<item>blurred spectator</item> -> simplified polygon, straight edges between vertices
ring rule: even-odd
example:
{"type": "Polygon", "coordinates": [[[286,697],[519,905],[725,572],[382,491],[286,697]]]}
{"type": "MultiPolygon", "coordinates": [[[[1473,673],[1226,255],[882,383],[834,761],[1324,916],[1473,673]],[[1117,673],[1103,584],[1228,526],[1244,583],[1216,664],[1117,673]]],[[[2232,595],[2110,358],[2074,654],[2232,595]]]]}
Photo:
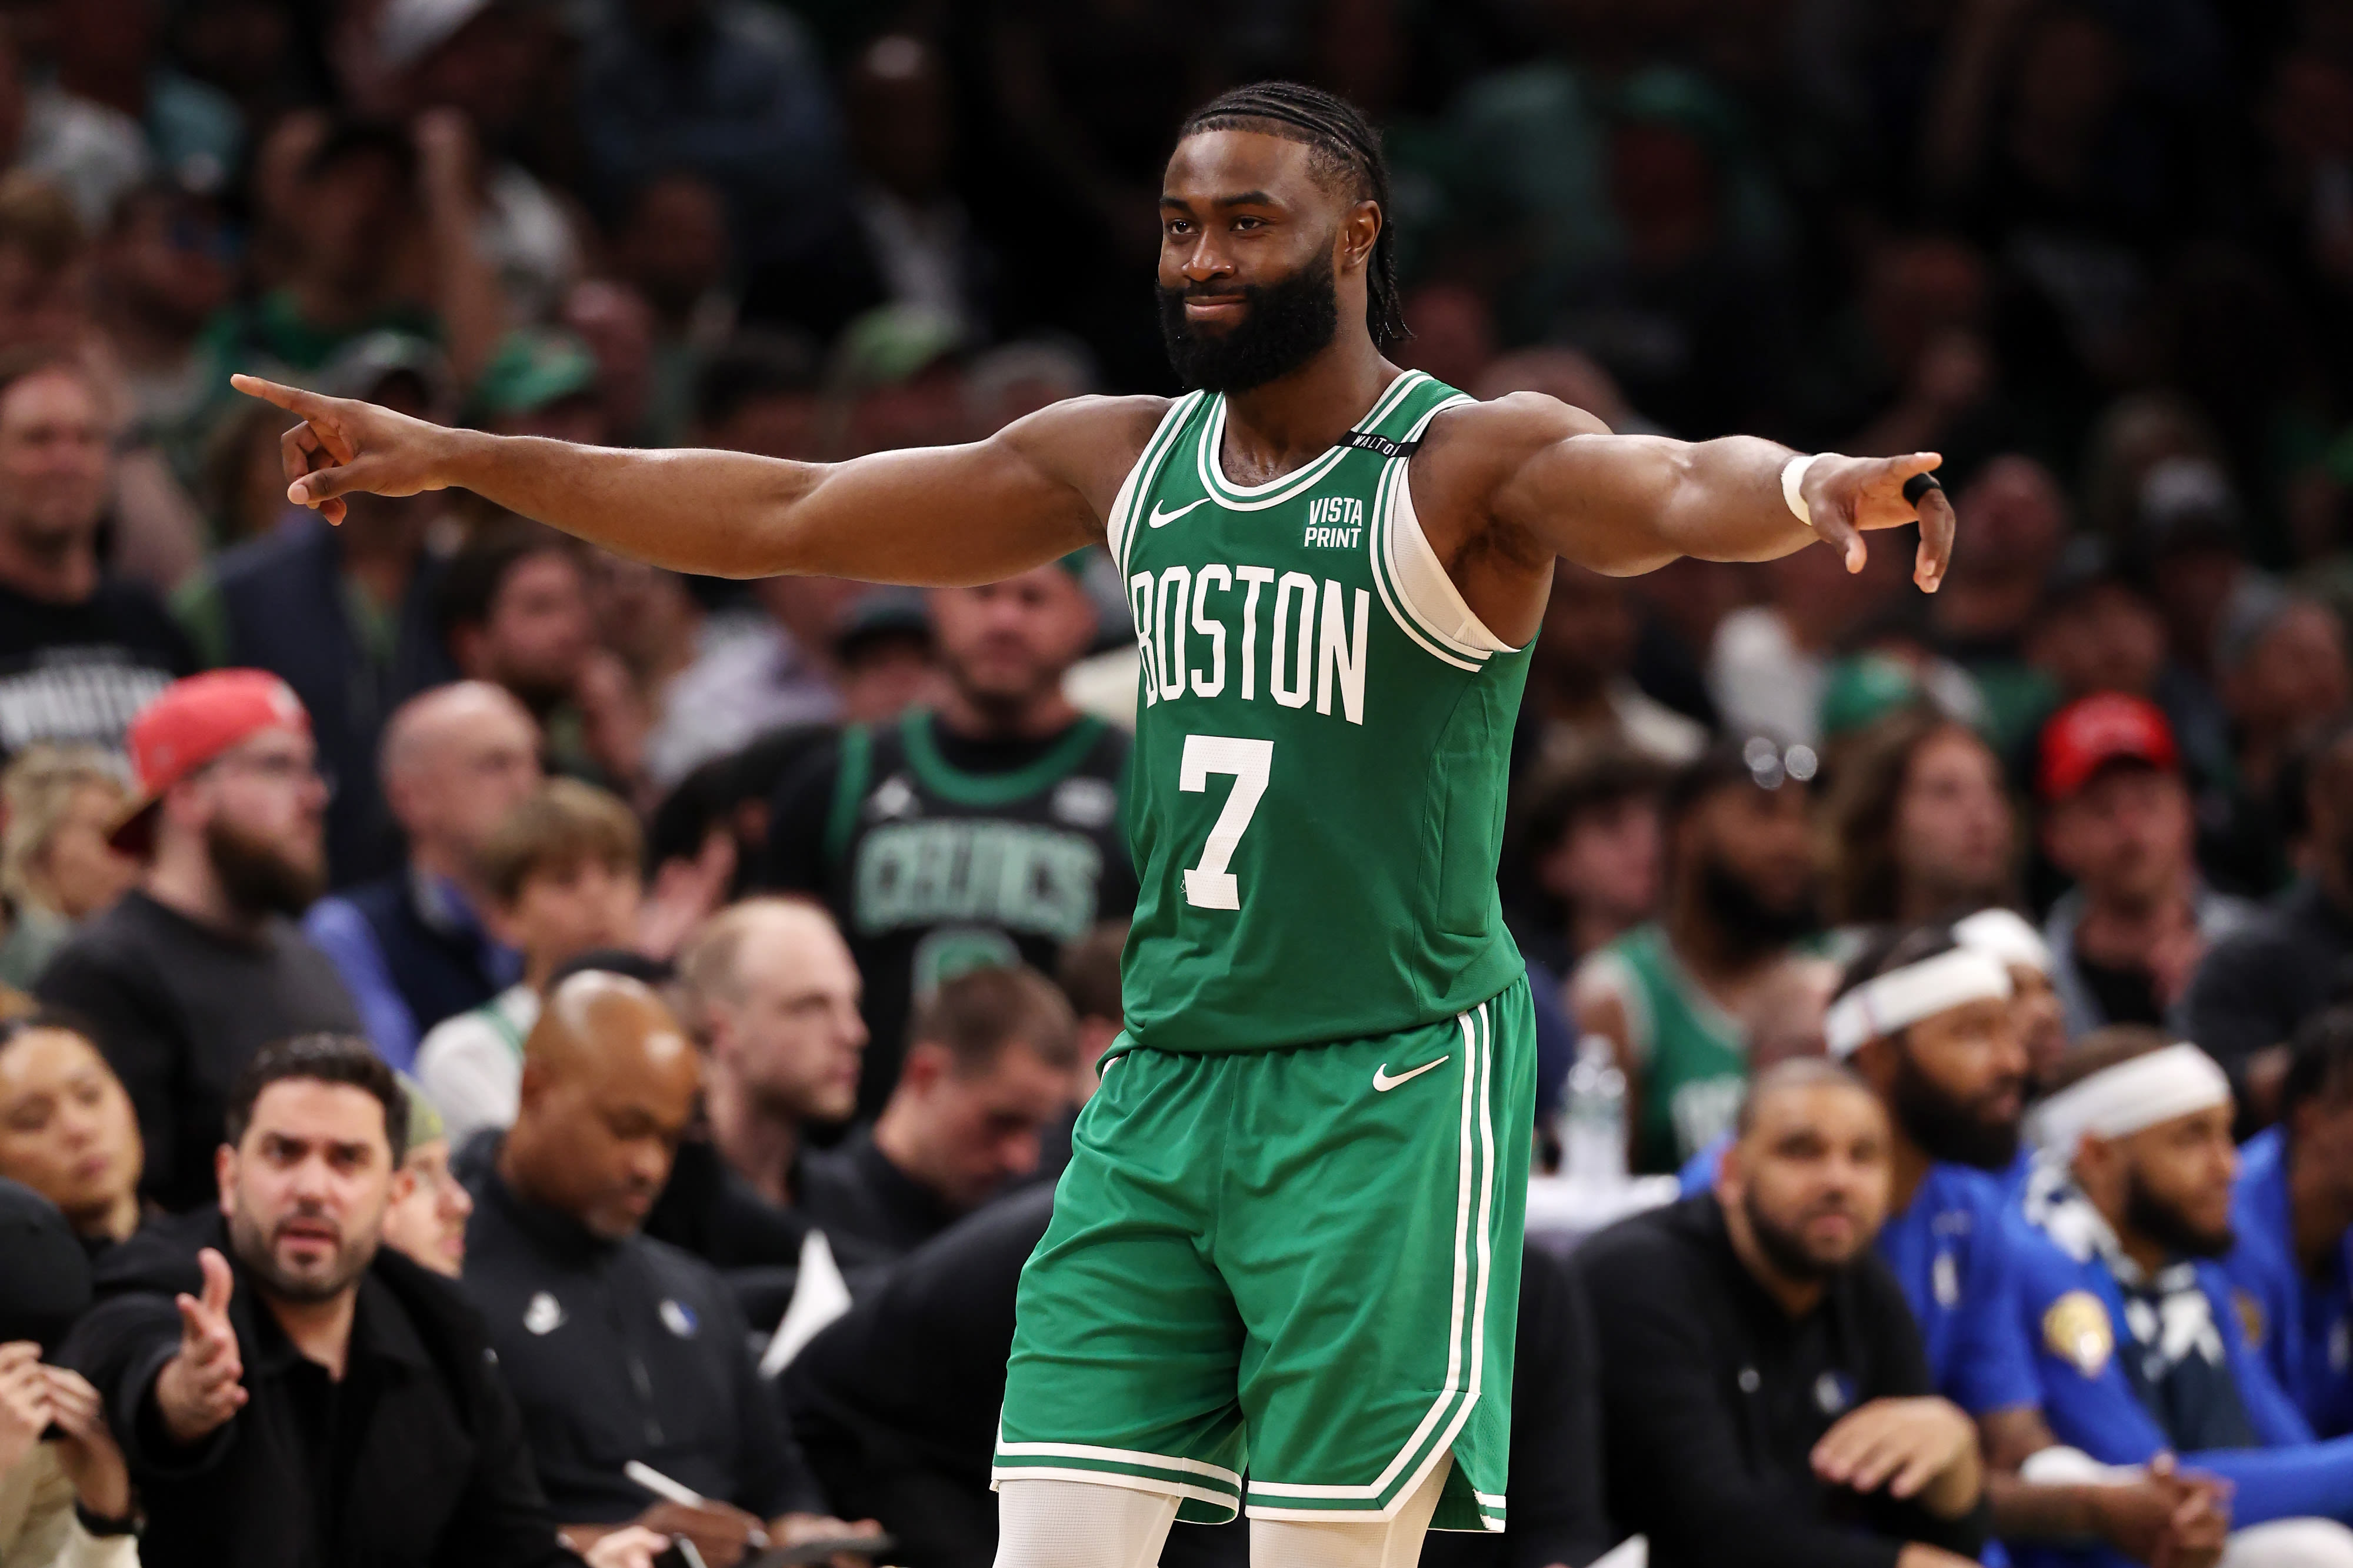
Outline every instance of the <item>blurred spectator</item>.
{"type": "Polygon", "coordinates": [[[75,95],[52,81],[39,81],[26,71],[11,33],[0,33],[0,171],[24,173],[54,185],[70,199],[85,230],[101,228],[117,198],[149,174],[150,158],[137,122],[121,111],[75,95]]]}
{"type": "Polygon", "coordinates": [[[1953,922],[1953,933],[1962,946],[1992,955],[2007,968],[2012,984],[2012,1024],[2028,1057],[2028,1095],[2032,1100],[2048,1080],[2069,1045],[2064,1010],[2052,979],[2052,955],[2039,931],[2024,917],[2010,908],[1998,906],[1972,911],[1953,922]]]}
{"type": "Polygon", "coordinates": [[[1571,982],[1571,1006],[1580,1032],[1606,1038],[1628,1080],[1629,1160],[1637,1172],[1671,1172],[1729,1127],[1746,1085],[1750,1052],[1766,999],[1793,982],[1792,971],[1828,968],[1799,946],[1818,929],[1816,878],[1808,817],[1815,761],[1811,751],[1753,738],[1719,742],[1673,776],[1662,803],[1668,879],[1663,913],[1587,956],[1571,982]]]}
{"type": "Polygon", "coordinates": [[[963,337],[976,338],[987,321],[985,268],[967,213],[949,184],[955,115],[946,64],[931,44],[915,33],[892,32],[877,38],[862,50],[847,76],[844,110],[854,176],[850,200],[866,248],[891,301],[926,308],[954,322],[963,337]]]}
{"type": "Polygon", "coordinates": [[[0,350],[15,353],[37,349],[73,358],[87,353],[90,345],[90,283],[85,246],[87,229],[64,191],[28,173],[0,174],[0,350]]]}
{"type": "Polygon", "coordinates": [[[1856,737],[1840,754],[1840,767],[1824,813],[1831,917],[1841,925],[1911,924],[2010,899],[2019,845],[2017,828],[2000,761],[1976,732],[1927,708],[1892,714],[1856,737]]]}
{"type": "Polygon", "coordinates": [[[2051,909],[2045,930],[2072,1037],[2112,1022],[2179,1026],[2190,978],[2209,947],[2248,922],[2253,906],[2207,887],[2195,860],[2190,798],[2171,728],[2153,703],[2118,692],[2081,699],[2055,714],[2043,729],[2035,785],[2044,806],[2042,839],[2052,862],[2075,883],[2051,909]]]}
{"type": "Polygon", "coordinates": [[[693,1110],[701,1076],[696,1048],[650,989],[619,975],[579,973],[557,989],[529,1037],[519,1112],[475,1194],[478,1205],[468,1229],[464,1288],[486,1318],[501,1372],[516,1392],[535,1466],[554,1510],[576,1542],[630,1521],[692,1539],[714,1568],[733,1568],[757,1531],[788,1547],[797,1537],[850,1532],[831,1518],[753,1363],[743,1318],[724,1283],[706,1264],[640,1234],[693,1110]],[[645,1462],[710,1500],[698,1507],[654,1502],[621,1469],[630,1458],[645,1462]]]}
{"type": "Polygon", "coordinates": [[[236,279],[231,238],[218,204],[177,185],[153,181],[124,195],[93,252],[96,316],[118,367],[134,436],[159,443],[180,483],[193,487],[197,480],[206,416],[217,409],[218,388],[206,383],[208,367],[197,352],[198,337],[206,321],[227,302],[236,279]]]}
{"type": "MultiPolygon", "coordinates": [[[[2168,458],[2153,464],[2143,477],[2130,543],[2132,562],[2146,574],[2152,598],[2166,622],[2171,658],[2178,667],[2202,682],[2210,681],[2221,626],[2244,592],[2257,588],[2260,580],[2244,561],[2242,506],[2219,462],[2200,458],[2168,458]]],[[[2206,703],[2217,701],[2210,688],[2199,693],[2206,703]]]]}
{"type": "Polygon", "coordinates": [[[353,338],[385,329],[442,343],[461,385],[486,366],[505,315],[495,278],[471,241],[470,140],[462,120],[443,111],[421,117],[413,132],[366,121],[339,121],[301,153],[290,183],[285,277],[265,294],[227,307],[206,327],[203,342],[216,385],[233,369],[315,372],[353,338]],[[425,251],[421,265],[409,264],[417,246],[425,251]],[[412,288],[411,276],[429,280],[412,288]]]}
{"type": "Polygon", "coordinates": [[[2034,1360],[2044,1412],[2058,1440],[2108,1466],[2143,1467],[2167,1453],[2232,1486],[2231,1563],[2353,1563],[2353,1536],[2343,1522],[2353,1489],[2353,1443],[2322,1444],[2249,1343],[2248,1323],[2218,1262],[2232,1247],[2232,1183],[2241,1163],[2230,1138],[2233,1110],[2225,1077],[2198,1048],[2145,1026],[2115,1026],[2077,1043],[2060,1070],[2041,1118],[2042,1152],[2010,1226],[2022,1321],[2043,1326],[2034,1360]]]}
{"type": "Polygon", "coordinates": [[[1935,1394],[1918,1328],[1897,1281],[1869,1249],[1889,1206],[1890,1129],[1875,1096],[1842,1067],[1809,1060],[1785,1063],[1758,1079],[1713,1191],[1621,1222],[1580,1247],[1573,1266],[1594,1307],[1609,1513],[1619,1526],[1648,1536],[1650,1562],[1669,1568],[1706,1563],[1784,1568],[1805,1564],[1956,1568],[1978,1556],[1985,1534],[1977,1430],[1965,1414],[1935,1394]],[[1847,1455],[1885,1445],[1925,1479],[1900,1497],[1883,1485],[1888,1471],[1859,1468],[1847,1455]]]}
{"type": "Polygon", "coordinates": [[[101,569],[96,544],[110,490],[109,435],[100,389],[77,363],[40,351],[0,361],[0,753],[10,754],[38,741],[86,742],[117,749],[132,717],[175,677],[196,668],[187,641],[149,589],[101,569]]]}
{"type": "Polygon", "coordinates": [[[118,773],[95,749],[41,746],[25,750],[0,775],[0,899],[5,898],[9,927],[0,943],[0,984],[28,988],[79,925],[104,910],[138,879],[138,863],[113,848],[107,839],[128,796],[118,773]]]}
{"type": "Polygon", "coordinates": [[[522,1064],[522,1044],[535,1026],[545,990],[561,964],[587,952],[629,946],[638,938],[641,908],[641,834],[625,805],[612,795],[571,779],[550,780],[510,808],[491,827],[475,856],[484,917],[492,934],[522,957],[522,979],[484,1004],[438,1024],[425,1035],[416,1057],[416,1076],[448,1123],[450,1142],[459,1148],[484,1128],[504,1128],[513,1121],[522,1064]]]}
{"type": "Polygon", "coordinates": [[[2011,453],[1996,458],[1957,493],[1955,503],[1968,546],[1957,552],[1949,573],[1931,604],[1932,624],[1955,660],[1970,675],[1986,700],[1989,740],[2000,755],[2009,756],[2021,747],[2052,703],[2050,679],[2026,663],[2026,647],[2043,591],[2067,537],[2069,520],[2067,501],[2052,472],[2031,458],[2011,453]]]}
{"type": "Polygon", "coordinates": [[[549,318],[581,269],[580,246],[565,205],[506,151],[518,139],[519,121],[530,112],[551,30],[528,6],[511,0],[468,0],[457,5],[391,0],[374,10],[373,66],[386,75],[382,90],[389,104],[406,116],[438,109],[461,116],[471,154],[461,172],[475,247],[494,274],[516,320],[543,321],[549,318]]]}
{"type": "MultiPolygon", "coordinates": [[[[650,179],[637,191],[614,238],[615,266],[652,312],[653,329],[647,429],[657,444],[674,444],[704,413],[697,408],[697,382],[708,361],[725,357],[735,324],[736,302],[730,283],[730,247],[724,201],[710,184],[689,174],[674,174],[650,179]]],[[[801,377],[812,376],[814,354],[787,337],[796,346],[801,377]]],[[[773,340],[780,334],[754,334],[757,340],[773,340]]]]}
{"type": "Polygon", "coordinates": [[[26,1184],[57,1205],[93,1256],[130,1237],[143,1215],[138,1192],[144,1155],[135,1115],[125,1089],[80,1026],[63,1014],[40,1012],[0,1023],[0,1177],[26,1184]]]}
{"type": "MultiPolygon", "coordinates": [[[[433,619],[445,563],[427,545],[427,535],[444,508],[430,493],[411,497],[353,496],[342,524],[331,526],[314,511],[298,510],[266,534],[232,548],[182,586],[173,605],[208,662],[268,668],[292,686],[311,715],[323,763],[339,783],[327,820],[331,886],[343,887],[389,872],[398,861],[394,822],[380,786],[378,755],[387,720],[412,695],[456,678],[433,619]]],[[[380,331],[353,341],[319,374],[321,387],[335,395],[364,397],[422,419],[446,417],[449,402],[448,363],[428,344],[413,337],[380,331]]]]}
{"type": "Polygon", "coordinates": [[[59,1212],[38,1194],[11,1182],[0,1182],[0,1254],[8,1259],[12,1283],[0,1290],[0,1547],[13,1563],[45,1568],[136,1568],[138,1522],[129,1474],[99,1394],[79,1373],[44,1362],[44,1357],[91,1298],[90,1268],[59,1212]]]}
{"type": "Polygon", "coordinates": [[[1657,915],[1664,886],[1665,858],[1660,804],[1668,772],[1651,757],[1621,748],[1602,745],[1549,762],[1522,785],[1516,839],[1504,856],[1507,916],[1522,952],[1556,974],[1569,973],[1579,960],[1657,915]]]}
{"type": "Polygon", "coordinates": [[[754,330],[736,334],[695,367],[690,389],[692,440],[697,444],[777,458],[808,459],[819,456],[818,429],[819,418],[818,379],[815,351],[797,335],[754,330]]]}
{"type": "Polygon", "coordinates": [[[818,60],[792,15],[733,0],[625,0],[604,16],[586,40],[578,70],[577,102],[588,194],[611,212],[650,180],[684,169],[707,181],[725,196],[738,258],[788,317],[822,331],[839,324],[849,310],[828,244],[845,232],[847,184],[839,121],[818,60]],[[793,300],[792,285],[803,281],[810,292],[793,300]]]}
{"type": "Polygon", "coordinates": [[[607,279],[591,279],[575,285],[564,298],[561,313],[563,324],[586,347],[594,360],[604,442],[629,447],[647,443],[654,385],[655,320],[649,304],[629,285],[607,279]]]}
{"type": "Polygon", "coordinates": [[[1077,712],[1062,693],[1062,676],[1095,637],[1097,614],[1074,569],[1049,565],[993,586],[934,590],[929,596],[945,686],[937,711],[915,710],[890,727],[856,726],[783,783],[770,825],[767,885],[818,895],[833,910],[866,981],[866,1016],[871,1032],[859,1099],[860,1112],[877,1115],[896,1080],[910,1016],[944,978],[986,963],[1051,967],[1061,946],[1100,919],[1126,915],[1137,894],[1118,805],[1129,743],[1124,732],[1077,712]],[[931,866],[1018,868],[973,881],[919,870],[931,866]]]}
{"type": "Polygon", "coordinates": [[[2231,1217],[2235,1244],[2223,1261],[2253,1350],[2321,1438],[2353,1435],[2353,1357],[2337,1353],[2353,1331],[2353,1010],[2339,1005],[2316,1014],[2298,1027],[2279,1098],[2280,1121],[2243,1145],[2231,1217]]]}
{"type": "Polygon", "coordinates": [[[454,1279],[461,1276],[465,1258],[467,1225],[474,1207],[472,1196],[452,1171],[450,1143],[439,1112],[411,1080],[401,1079],[407,1116],[407,1133],[384,1215],[383,1241],[426,1268],[454,1279]]]}
{"type": "Polygon", "coordinates": [[[736,904],[709,921],[681,952],[678,967],[687,1020],[708,1057],[705,1109],[713,1143],[731,1168],[771,1204],[790,1207],[801,1194],[806,1126],[845,1123],[854,1110],[866,1028],[859,1012],[860,977],[839,931],[822,908],[804,900],[764,897],[736,904]]]}
{"type": "Polygon", "coordinates": [[[243,127],[236,106],[218,90],[177,70],[162,50],[164,13],[155,0],[100,0],[51,8],[49,39],[59,89],[118,112],[142,127],[152,164],[185,189],[206,193],[218,189],[242,161],[243,127]]]}
{"type": "Polygon", "coordinates": [[[293,921],[324,887],[322,817],[328,790],[318,773],[306,714],[284,683],[259,671],[225,669],[177,682],[141,713],[129,737],[142,804],[114,832],[115,844],[146,857],[140,884],[79,931],[55,958],[36,988],[43,1000],[83,1014],[136,1107],[147,1157],[142,1193],[168,1211],[200,1205],[215,1192],[213,1168],[233,1083],[261,1045],[311,1031],[357,1032],[358,1016],[331,963],[303,939],[293,921]]]}
{"type": "Polygon", "coordinates": [[[515,696],[542,725],[550,763],[558,773],[595,772],[577,699],[595,644],[581,548],[553,531],[513,520],[480,531],[450,560],[438,589],[436,617],[451,658],[463,678],[501,685],[515,696]]]}
{"type": "Polygon", "coordinates": [[[1449,385],[1466,389],[1480,381],[1495,353],[1495,332],[1482,292],[1461,285],[1441,282],[1426,285],[1409,294],[1401,305],[1410,336],[1401,352],[1409,368],[1423,370],[1449,385]]]}
{"type": "Polygon", "coordinates": [[[964,395],[970,429],[976,439],[1052,404],[1095,390],[1095,367],[1082,346],[1060,337],[1030,339],[1004,343],[974,356],[964,371],[964,395]]]}
{"type": "Polygon", "coordinates": [[[316,902],[303,920],[308,937],[334,962],[380,1055],[400,1070],[411,1069],[421,1037],[441,1021],[484,1005],[521,976],[522,960],[486,929],[482,851],[504,816],[540,786],[536,726],[504,689],[470,680],[435,688],[404,703],[386,725],[378,769],[384,792],[408,847],[404,868],[316,902]]]}
{"type": "Polygon", "coordinates": [[[2269,799],[2290,758],[2353,703],[2353,668],[2348,668],[2345,626],[2336,613],[2320,601],[2259,584],[2235,596],[2217,628],[2212,662],[2213,677],[2232,725],[2240,788],[2253,799],[2269,799]]]}
{"type": "Polygon", "coordinates": [[[1074,1070],[1073,1101],[1082,1107],[1099,1083],[1103,1058],[1124,1027],[1123,955],[1130,924],[1126,921],[1103,921],[1064,947],[1054,976],[1072,1011],[1076,1027],[1077,1057],[1074,1070]]]}
{"type": "Polygon", "coordinates": [[[1554,582],[1530,664],[1525,704],[1541,726],[1542,757],[1555,761],[1597,745],[1625,746],[1670,766],[1688,762],[1705,746],[1706,729],[1642,692],[1630,676],[1638,630],[1635,605],[1623,579],[1606,576],[1564,560],[1556,563],[1554,582]]]}
{"type": "Polygon", "coordinates": [[[1066,1109],[1077,1046],[1071,1009],[1057,989],[1032,969],[995,967],[972,970],[940,984],[913,1018],[899,1082],[872,1127],[804,1162],[800,1207],[817,1225],[893,1258],[910,1251],[1039,1166],[1041,1131],[1066,1109]]]}
{"type": "Polygon", "coordinates": [[[2000,367],[1989,335],[1992,286],[1985,258],[1964,240],[1947,236],[1886,236],[1868,243],[1856,299],[1810,376],[1820,383],[1799,392],[1805,429],[1856,453],[1879,454],[1976,446],[2000,417],[2000,367]]]}
{"type": "Polygon", "coordinates": [[[2200,963],[2184,1004],[2185,1033],[2226,1067],[2243,1114],[2256,1126],[2277,1115],[2280,1083],[2286,1066],[2285,1044],[2307,1018],[2343,994],[2353,972],[2353,724],[2340,723],[2320,736],[2312,752],[2304,788],[2312,848],[2310,873],[2243,928],[2222,935],[2200,963]]]}
{"type": "Polygon", "coordinates": [[[840,693],[842,721],[852,724],[882,725],[898,720],[909,708],[935,701],[942,682],[927,596],[914,589],[872,588],[849,603],[839,618],[832,646],[834,682],[840,693]]]}
{"type": "Polygon", "coordinates": [[[654,795],[664,793],[701,763],[736,750],[774,728],[833,719],[841,699],[818,669],[797,657],[789,638],[773,620],[753,610],[708,614],[685,578],[652,566],[601,555],[593,560],[590,583],[596,623],[630,676],[635,699],[647,717],[641,767],[644,787],[654,795]]]}
{"type": "Polygon", "coordinates": [[[465,422],[501,435],[539,437],[588,446],[608,445],[617,435],[607,427],[605,404],[599,390],[599,363],[586,343],[567,329],[528,327],[510,331],[499,339],[465,403],[465,422]]]}
{"type": "Polygon", "coordinates": [[[254,1058],[228,1103],[216,1205],[152,1229],[111,1254],[99,1271],[100,1303],[77,1328],[65,1356],[90,1376],[122,1447],[146,1516],[139,1556],[147,1565],[309,1563],[560,1564],[570,1561],[533,1472],[515,1405],[457,1287],[381,1244],[383,1223],[406,1130],[402,1094],[390,1070],[357,1037],[308,1035],[276,1043],[254,1058]]]}

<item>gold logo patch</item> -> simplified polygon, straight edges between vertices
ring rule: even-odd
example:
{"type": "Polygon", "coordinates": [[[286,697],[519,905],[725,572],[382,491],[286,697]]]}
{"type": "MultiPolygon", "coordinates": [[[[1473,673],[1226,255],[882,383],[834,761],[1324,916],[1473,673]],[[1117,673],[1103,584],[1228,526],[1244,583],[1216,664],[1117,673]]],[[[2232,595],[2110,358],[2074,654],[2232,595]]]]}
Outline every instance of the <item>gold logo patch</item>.
{"type": "Polygon", "coordinates": [[[2116,1348],[2114,1331],[2106,1309],[2095,1295],[2084,1289],[2063,1293],[2048,1307],[2042,1320],[2045,1346],[2053,1354],[2068,1362],[2087,1379],[2100,1375],[2116,1348]]]}
{"type": "Polygon", "coordinates": [[[2244,1289],[2235,1289],[2232,1293],[2232,1301],[2249,1349],[2258,1352],[2263,1348],[2267,1321],[2262,1303],[2244,1289]]]}

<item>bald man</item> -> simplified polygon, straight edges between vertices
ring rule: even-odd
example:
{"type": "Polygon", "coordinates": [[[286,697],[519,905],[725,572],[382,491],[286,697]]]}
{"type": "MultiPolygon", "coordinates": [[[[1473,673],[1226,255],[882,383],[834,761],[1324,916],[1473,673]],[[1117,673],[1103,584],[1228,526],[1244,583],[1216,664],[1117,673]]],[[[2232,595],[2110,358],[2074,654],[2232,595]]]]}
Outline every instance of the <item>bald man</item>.
{"type": "Polygon", "coordinates": [[[520,977],[521,957],[491,938],[478,912],[485,906],[477,867],[478,853],[494,824],[541,782],[538,728],[522,704],[499,686],[467,680],[436,688],[404,703],[386,725],[376,771],[384,796],[406,839],[407,861],[401,870],[318,901],[305,918],[305,931],[332,961],[359,1007],[365,1032],[381,1055],[400,1071],[411,1069],[422,1037],[441,1020],[482,1005],[520,977]]]}
{"type": "Polygon", "coordinates": [[[486,1319],[501,1367],[522,1406],[534,1460],[554,1511],[576,1542],[633,1522],[692,1537],[712,1568],[730,1568],[764,1538],[778,1543],[850,1530],[833,1519],[750,1358],[746,1324],[727,1287],[710,1266],[639,1231],[666,1182],[700,1089],[700,1055],[667,1006],[642,983],[606,972],[581,972],[555,986],[525,1043],[518,1118],[476,1181],[463,1282],[486,1319]],[[638,1460],[710,1500],[693,1509],[653,1500],[623,1471],[638,1460]]]}
{"type": "Polygon", "coordinates": [[[843,1121],[854,1112],[867,1029],[860,1013],[861,980],[848,947],[827,910],[812,901],[772,897],[747,900],[717,914],[697,932],[679,955],[679,972],[693,1026],[709,1051],[707,1108],[713,1142],[728,1164],[772,1205],[791,1205],[799,1194],[803,1126],[843,1121]]]}

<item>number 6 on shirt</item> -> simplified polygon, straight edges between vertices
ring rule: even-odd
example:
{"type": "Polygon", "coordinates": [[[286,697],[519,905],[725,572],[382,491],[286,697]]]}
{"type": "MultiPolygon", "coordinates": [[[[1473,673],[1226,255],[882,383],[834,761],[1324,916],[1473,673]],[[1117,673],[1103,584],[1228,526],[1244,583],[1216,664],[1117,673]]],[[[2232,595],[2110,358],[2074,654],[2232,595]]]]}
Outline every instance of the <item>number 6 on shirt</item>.
{"type": "Polygon", "coordinates": [[[1185,901],[1198,908],[1239,910],[1240,900],[1237,879],[1226,869],[1268,785],[1273,744],[1271,741],[1195,734],[1187,735],[1180,759],[1179,790],[1192,794],[1205,791],[1209,774],[1231,774],[1236,781],[1207,838],[1199,863],[1184,872],[1185,901]]]}

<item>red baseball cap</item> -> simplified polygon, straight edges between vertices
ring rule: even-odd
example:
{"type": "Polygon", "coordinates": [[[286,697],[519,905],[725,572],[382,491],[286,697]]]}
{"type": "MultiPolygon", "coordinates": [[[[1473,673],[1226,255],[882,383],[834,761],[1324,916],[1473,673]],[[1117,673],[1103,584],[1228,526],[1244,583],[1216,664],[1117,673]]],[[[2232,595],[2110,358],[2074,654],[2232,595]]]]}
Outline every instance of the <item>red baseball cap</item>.
{"type": "Polygon", "coordinates": [[[2081,790],[2101,769],[2119,762],[2135,763],[2166,772],[2177,770],[2179,756],[2171,727],[2161,710],[2147,700],[2109,691],[2082,698],[2062,709],[2046,722],[2041,736],[2037,786],[2045,802],[2063,801],[2081,790]]]}
{"type": "Polygon", "coordinates": [[[206,672],[174,682],[137,714],[128,731],[127,742],[139,793],[109,835],[111,843],[124,853],[143,856],[149,851],[155,805],[171,787],[251,735],[273,729],[311,730],[308,712],[290,687],[276,675],[259,669],[235,668],[206,672]]]}

